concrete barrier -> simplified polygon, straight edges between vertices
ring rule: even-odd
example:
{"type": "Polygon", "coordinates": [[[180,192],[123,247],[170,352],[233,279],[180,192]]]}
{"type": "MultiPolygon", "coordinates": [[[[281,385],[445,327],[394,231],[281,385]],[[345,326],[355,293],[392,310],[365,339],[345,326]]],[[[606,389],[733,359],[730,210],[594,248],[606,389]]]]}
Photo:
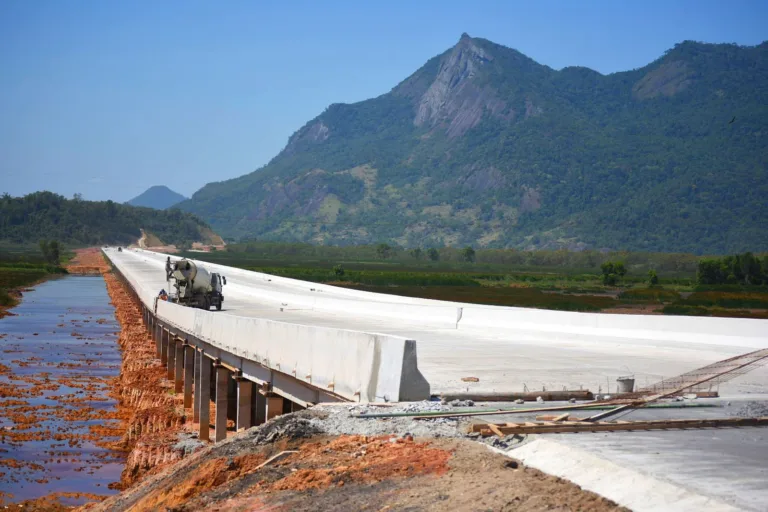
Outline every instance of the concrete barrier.
{"type": "Polygon", "coordinates": [[[350,330],[303,325],[191,308],[163,301],[154,301],[158,293],[143,286],[140,274],[130,263],[132,255],[107,252],[108,256],[133,288],[145,306],[153,310],[160,320],[216,347],[281,373],[292,376],[310,386],[331,391],[349,400],[365,402],[374,401],[405,401],[429,398],[429,385],[419,371],[417,365],[416,342],[402,337],[350,330]]]}
{"type": "Polygon", "coordinates": [[[303,325],[194,309],[162,301],[157,306],[157,317],[190,334],[219,348],[277,371],[290,375],[313,386],[326,389],[354,401],[397,401],[425,399],[429,397],[429,385],[417,370],[415,342],[396,336],[303,325]]]}

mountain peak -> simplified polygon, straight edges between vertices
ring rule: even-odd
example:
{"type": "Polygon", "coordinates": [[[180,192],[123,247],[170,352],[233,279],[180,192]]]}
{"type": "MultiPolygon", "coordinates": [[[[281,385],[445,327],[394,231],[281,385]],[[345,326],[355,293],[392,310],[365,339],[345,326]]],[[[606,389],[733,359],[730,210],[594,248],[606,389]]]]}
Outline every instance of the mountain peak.
{"type": "Polygon", "coordinates": [[[494,58],[464,32],[457,44],[441,59],[435,79],[419,100],[414,121],[415,126],[434,126],[438,124],[446,124],[449,137],[460,136],[479,122],[485,108],[489,109],[492,113],[503,109],[505,103],[495,97],[491,91],[484,91],[474,83],[474,78],[483,73],[483,69],[494,58]]]}
{"type": "Polygon", "coordinates": [[[166,209],[188,198],[174,191],[163,185],[157,185],[151,187],[141,194],[130,200],[125,203],[134,206],[139,206],[152,208],[160,210],[166,209]]]}

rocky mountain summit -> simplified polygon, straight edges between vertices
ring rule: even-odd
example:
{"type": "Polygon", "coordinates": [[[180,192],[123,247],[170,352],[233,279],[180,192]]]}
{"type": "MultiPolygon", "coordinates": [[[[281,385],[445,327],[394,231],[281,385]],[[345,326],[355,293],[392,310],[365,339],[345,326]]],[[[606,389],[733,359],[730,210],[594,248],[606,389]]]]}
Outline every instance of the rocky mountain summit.
{"type": "Polygon", "coordinates": [[[582,67],[551,69],[510,48],[464,34],[455,46],[435,57],[384,95],[354,104],[334,104],[291,136],[284,150],[266,166],[237,179],[207,185],[178,207],[200,215],[226,236],[342,244],[388,241],[407,246],[472,244],[477,246],[531,248],[600,248],[707,253],[768,249],[768,234],[759,221],[768,217],[768,159],[768,42],[752,47],[684,41],[644,68],[607,75],[582,67]]]}

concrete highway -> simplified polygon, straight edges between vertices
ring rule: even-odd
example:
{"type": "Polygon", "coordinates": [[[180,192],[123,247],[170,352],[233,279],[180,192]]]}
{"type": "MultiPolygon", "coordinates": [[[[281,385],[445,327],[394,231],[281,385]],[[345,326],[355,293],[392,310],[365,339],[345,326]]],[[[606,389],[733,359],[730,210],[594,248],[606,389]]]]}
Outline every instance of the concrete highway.
{"type": "MultiPolygon", "coordinates": [[[[713,333],[699,327],[702,320],[722,320],[676,316],[674,327],[634,328],[639,316],[583,314],[468,305],[369,293],[270,276],[202,262],[205,267],[226,276],[224,311],[233,315],[268,319],[305,325],[322,326],[401,336],[417,341],[419,368],[430,384],[433,395],[445,391],[506,391],[572,389],[615,392],[616,377],[634,373],[638,387],[656,382],[732,356],[768,346],[768,320],[723,319],[713,333]],[[591,328],[562,326],[559,318],[617,317],[616,322],[627,321],[629,328],[591,328]],[[545,319],[501,326],[496,320],[468,322],[470,307],[476,316],[487,311],[545,319]],[[462,382],[462,377],[479,377],[478,383],[462,382]],[[464,319],[457,318],[456,308],[464,306],[464,319]]],[[[135,272],[149,289],[168,288],[164,272],[165,254],[127,249],[120,253],[111,253],[120,263],[135,272]]],[[[768,393],[768,369],[762,368],[721,386],[720,394],[768,393]]],[[[653,322],[670,321],[670,317],[644,316],[638,324],[652,326],[653,322]]]]}

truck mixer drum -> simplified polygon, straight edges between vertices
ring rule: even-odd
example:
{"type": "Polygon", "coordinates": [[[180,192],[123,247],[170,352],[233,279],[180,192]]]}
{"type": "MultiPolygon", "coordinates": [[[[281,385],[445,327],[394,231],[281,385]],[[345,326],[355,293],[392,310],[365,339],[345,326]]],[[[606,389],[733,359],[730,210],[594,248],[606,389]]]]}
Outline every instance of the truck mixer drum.
{"type": "Polygon", "coordinates": [[[222,287],[226,283],[226,279],[218,273],[212,273],[199,264],[187,259],[181,259],[172,265],[171,279],[176,290],[175,302],[192,307],[197,307],[207,310],[213,305],[217,310],[221,310],[223,301],[222,287]]]}

